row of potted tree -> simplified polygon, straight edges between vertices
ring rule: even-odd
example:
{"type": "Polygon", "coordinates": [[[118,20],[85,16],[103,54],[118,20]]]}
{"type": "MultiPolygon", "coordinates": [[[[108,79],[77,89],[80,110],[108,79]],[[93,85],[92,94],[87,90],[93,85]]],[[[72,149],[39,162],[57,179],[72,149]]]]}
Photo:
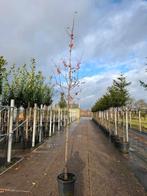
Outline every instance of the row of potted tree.
{"type": "Polygon", "coordinates": [[[5,105],[9,105],[11,99],[15,99],[15,105],[18,107],[22,106],[25,108],[34,106],[34,102],[35,104],[36,102],[39,107],[41,104],[50,105],[52,102],[53,88],[51,84],[51,78],[50,76],[47,83],[41,71],[37,71],[35,59],[31,59],[30,65],[26,65],[26,64],[18,66],[15,65],[9,66],[6,60],[2,55],[0,58],[0,96],[1,104],[5,105]]]}
{"type": "Polygon", "coordinates": [[[108,88],[106,93],[99,99],[96,102],[92,108],[92,112],[101,111],[103,111],[112,107],[116,108],[124,106],[126,106],[130,98],[129,93],[127,89],[127,88],[131,83],[132,82],[127,82],[126,77],[122,74],[115,80],[113,80],[113,84],[109,87],[108,88]]]}
{"type": "MultiPolygon", "coordinates": [[[[130,99],[129,93],[127,89],[127,87],[132,83],[128,82],[127,83],[126,77],[122,74],[115,80],[113,80],[113,82],[112,86],[108,87],[106,94],[101,97],[95,104],[92,108],[92,112],[94,113],[93,118],[99,125],[100,127],[106,135],[111,137],[111,141],[115,144],[115,146],[119,148],[122,152],[127,153],[129,148],[128,135],[128,111],[126,106],[130,99]],[[125,132],[124,137],[121,138],[118,134],[118,121],[120,109],[121,108],[124,117],[123,117],[122,121],[123,125],[125,122],[125,132]],[[114,123],[113,130],[112,132],[111,127],[110,129],[112,123],[114,123]]],[[[124,126],[121,128],[124,129],[124,126]]]]}

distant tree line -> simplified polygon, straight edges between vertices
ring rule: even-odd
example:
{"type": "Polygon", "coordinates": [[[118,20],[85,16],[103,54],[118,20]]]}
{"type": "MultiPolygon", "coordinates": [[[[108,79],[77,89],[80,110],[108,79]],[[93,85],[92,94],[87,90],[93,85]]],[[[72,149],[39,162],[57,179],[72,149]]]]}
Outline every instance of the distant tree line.
{"type": "Polygon", "coordinates": [[[128,87],[131,83],[132,82],[127,82],[126,77],[122,74],[115,80],[113,80],[113,82],[112,86],[108,87],[106,94],[104,95],[99,99],[96,102],[92,108],[92,112],[101,111],[103,111],[112,107],[119,107],[124,106],[126,105],[130,98],[129,93],[127,89],[127,85],[128,87]]]}
{"type": "Polygon", "coordinates": [[[49,105],[52,103],[52,99],[53,89],[51,85],[51,78],[49,78],[48,84],[45,80],[41,71],[37,71],[36,68],[36,64],[35,59],[31,59],[30,65],[26,65],[26,64],[18,66],[14,65],[10,67],[7,66],[7,62],[5,58],[2,55],[0,58],[0,90],[1,104],[5,105],[9,105],[10,99],[14,99],[15,100],[15,104],[17,107],[22,106],[24,107],[33,106],[36,102],[38,105],[43,104],[49,105]]]}

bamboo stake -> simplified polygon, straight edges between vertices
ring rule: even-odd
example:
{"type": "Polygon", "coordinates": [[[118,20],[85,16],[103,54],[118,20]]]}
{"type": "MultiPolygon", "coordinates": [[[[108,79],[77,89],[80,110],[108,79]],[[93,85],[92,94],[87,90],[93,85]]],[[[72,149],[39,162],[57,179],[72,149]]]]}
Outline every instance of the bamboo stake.
{"type": "Polygon", "coordinates": [[[123,128],[122,126],[123,130],[123,142],[125,142],[125,134],[124,131],[125,133],[124,127],[125,121],[124,123],[125,120],[124,115],[124,111],[122,111],[122,124],[123,128]]]}
{"type": "Polygon", "coordinates": [[[63,125],[65,128],[66,124],[66,109],[64,107],[63,112],[63,125]]]}
{"type": "Polygon", "coordinates": [[[9,134],[9,127],[10,115],[10,110],[8,110],[7,115],[7,134],[9,134]]]}
{"type": "Polygon", "coordinates": [[[53,113],[53,135],[55,132],[55,118],[56,112],[54,108],[53,113]]]}
{"type": "Polygon", "coordinates": [[[132,112],[130,110],[129,115],[129,120],[130,128],[132,128],[132,112]]]}
{"type": "Polygon", "coordinates": [[[50,108],[50,121],[49,134],[50,138],[52,135],[52,108],[50,108]]]}
{"type": "Polygon", "coordinates": [[[50,106],[47,106],[47,112],[48,110],[47,115],[47,130],[49,130],[49,126],[50,118],[49,114],[50,110],[50,106]]]}
{"type": "Polygon", "coordinates": [[[128,142],[129,141],[128,136],[128,109],[126,107],[126,142],[128,142]]]}
{"type": "Polygon", "coordinates": [[[46,115],[45,118],[45,130],[47,130],[48,124],[48,109],[46,105],[44,105],[44,111],[46,115]]]}
{"type": "Polygon", "coordinates": [[[16,128],[17,126],[16,133],[16,140],[18,143],[19,131],[19,127],[18,129],[19,121],[19,109],[17,108],[16,114],[17,112],[16,117],[17,115],[16,122],[16,128]]]}
{"type": "Polygon", "coordinates": [[[0,110],[0,131],[2,131],[2,112],[0,110]]]}
{"type": "Polygon", "coordinates": [[[10,163],[11,162],[12,148],[12,139],[13,129],[12,131],[13,127],[13,117],[14,113],[13,115],[14,107],[14,101],[12,98],[10,105],[10,118],[9,125],[8,140],[8,145],[7,158],[7,162],[10,163]]]}
{"type": "Polygon", "coordinates": [[[42,125],[43,113],[43,105],[41,103],[40,110],[40,123],[39,136],[39,143],[41,143],[42,139],[42,127],[43,129],[42,125]]]}
{"type": "Polygon", "coordinates": [[[58,108],[58,131],[60,131],[60,112],[61,112],[60,108],[58,108]]]}
{"type": "Polygon", "coordinates": [[[108,122],[109,118],[108,113],[108,109],[106,112],[106,127],[109,132],[109,123],[108,122]]]}
{"type": "MultiPolygon", "coordinates": [[[[68,150],[69,136],[69,124],[70,123],[67,123],[65,136],[65,164],[64,175],[65,181],[68,177],[67,175],[68,171],[68,167],[67,163],[68,159],[68,150]]],[[[68,103],[67,114],[67,122],[70,122],[68,121],[70,120],[69,117],[70,119],[69,109],[69,105],[68,103]]]]}
{"type": "Polygon", "coordinates": [[[60,125],[62,128],[63,122],[62,124],[63,116],[63,110],[61,108],[60,115],[60,125]]]}
{"type": "Polygon", "coordinates": [[[26,141],[28,141],[28,134],[29,120],[29,108],[27,108],[26,111],[26,123],[25,130],[26,134],[25,135],[26,141]]]}
{"type": "Polygon", "coordinates": [[[117,121],[117,109],[115,107],[114,111],[114,115],[115,127],[115,135],[119,134],[118,133],[117,130],[118,132],[117,121]]]}
{"type": "Polygon", "coordinates": [[[32,142],[32,147],[36,146],[35,145],[35,141],[36,131],[36,125],[37,111],[37,104],[34,104],[34,112],[33,125],[33,129],[32,142]]]}
{"type": "Polygon", "coordinates": [[[139,111],[139,131],[141,132],[142,131],[142,127],[141,116],[141,111],[139,111]]]}

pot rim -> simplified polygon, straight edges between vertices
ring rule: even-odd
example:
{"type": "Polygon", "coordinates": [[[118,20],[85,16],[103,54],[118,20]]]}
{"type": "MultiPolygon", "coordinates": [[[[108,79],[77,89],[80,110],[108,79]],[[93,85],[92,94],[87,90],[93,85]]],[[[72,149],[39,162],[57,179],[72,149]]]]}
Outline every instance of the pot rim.
{"type": "Polygon", "coordinates": [[[62,173],[58,175],[57,178],[58,180],[64,182],[64,183],[75,182],[76,181],[76,177],[75,174],[71,173],[67,173],[68,177],[67,181],[66,179],[65,181],[64,176],[65,173],[62,173]]]}

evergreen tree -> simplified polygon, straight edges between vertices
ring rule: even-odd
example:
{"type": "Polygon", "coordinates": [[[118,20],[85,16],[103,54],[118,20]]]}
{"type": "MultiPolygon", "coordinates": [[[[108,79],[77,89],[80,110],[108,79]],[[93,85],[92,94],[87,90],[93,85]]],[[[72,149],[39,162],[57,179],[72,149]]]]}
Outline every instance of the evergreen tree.
{"type": "Polygon", "coordinates": [[[117,107],[126,106],[128,101],[130,100],[129,93],[126,87],[132,83],[126,81],[126,77],[122,74],[116,79],[118,80],[113,80],[113,83],[111,87],[108,87],[106,94],[101,97],[95,104],[92,108],[92,112],[101,111],[108,109],[111,107],[117,107]]]}
{"type": "Polygon", "coordinates": [[[60,95],[60,99],[59,104],[60,108],[65,108],[67,106],[66,101],[64,95],[64,93],[61,93],[60,95]]]}
{"type": "Polygon", "coordinates": [[[129,100],[129,93],[127,89],[127,85],[128,87],[131,83],[132,82],[128,82],[127,83],[126,78],[122,73],[117,79],[118,80],[113,80],[113,83],[111,87],[109,88],[108,89],[110,94],[111,102],[111,106],[114,107],[119,107],[124,106],[126,105],[128,100],[129,100]]]}
{"type": "Polygon", "coordinates": [[[147,83],[146,83],[142,81],[140,81],[141,86],[143,86],[146,91],[147,89],[147,83]]]}
{"type": "Polygon", "coordinates": [[[10,101],[10,99],[14,99],[15,100],[15,104],[17,107],[22,106],[26,108],[26,107],[30,106],[34,106],[34,103],[37,103],[38,107],[40,104],[44,104],[49,105],[52,103],[52,88],[50,84],[49,83],[47,84],[45,83],[45,79],[41,71],[36,71],[35,63],[35,59],[33,59],[32,58],[30,67],[27,67],[27,64],[16,67],[15,65],[11,66],[10,71],[7,72],[7,76],[4,81],[3,96],[3,104],[7,105],[10,101]]]}
{"type": "MultiPolygon", "coordinates": [[[[141,80],[139,80],[141,86],[144,87],[145,90],[147,90],[147,83],[141,80]]],[[[147,72],[147,69],[144,71],[147,72]]],[[[146,58],[147,58],[147,57],[146,56],[146,58]]],[[[146,64],[147,66],[147,63],[146,64]]]]}
{"type": "Polygon", "coordinates": [[[7,61],[5,60],[3,56],[0,56],[0,106],[2,103],[1,104],[2,98],[2,96],[3,82],[4,75],[6,70],[5,65],[7,65],[7,61]]]}

